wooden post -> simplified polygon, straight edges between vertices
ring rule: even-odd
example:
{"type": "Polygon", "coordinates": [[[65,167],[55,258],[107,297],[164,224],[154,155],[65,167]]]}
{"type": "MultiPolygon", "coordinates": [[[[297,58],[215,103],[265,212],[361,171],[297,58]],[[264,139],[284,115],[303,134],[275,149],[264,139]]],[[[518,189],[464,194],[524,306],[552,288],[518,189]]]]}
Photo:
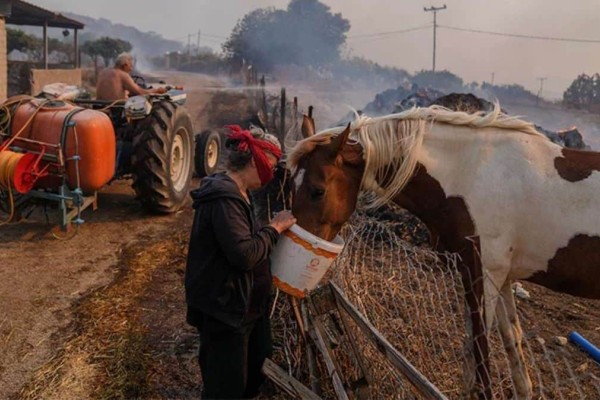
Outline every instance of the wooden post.
{"type": "Polygon", "coordinates": [[[79,51],[78,38],[78,29],[74,29],[74,67],[79,69],[80,65],[80,60],[79,55],[80,55],[79,51]]]}
{"type": "Polygon", "coordinates": [[[261,78],[260,86],[261,86],[260,94],[261,98],[261,106],[265,119],[264,124],[266,128],[268,124],[268,116],[267,103],[265,85],[265,81],[264,74],[261,78]]]}
{"type": "Polygon", "coordinates": [[[279,137],[280,143],[284,143],[286,131],[285,130],[286,107],[286,90],[285,88],[281,88],[281,98],[280,111],[281,109],[280,116],[280,126],[279,137]]]}
{"type": "Polygon", "coordinates": [[[43,54],[44,68],[48,70],[48,31],[47,33],[48,26],[48,22],[44,20],[43,31],[43,54]]]}
{"type": "Polygon", "coordinates": [[[293,126],[297,123],[298,113],[298,98],[295,96],[293,99],[292,118],[292,126],[293,126]]]}

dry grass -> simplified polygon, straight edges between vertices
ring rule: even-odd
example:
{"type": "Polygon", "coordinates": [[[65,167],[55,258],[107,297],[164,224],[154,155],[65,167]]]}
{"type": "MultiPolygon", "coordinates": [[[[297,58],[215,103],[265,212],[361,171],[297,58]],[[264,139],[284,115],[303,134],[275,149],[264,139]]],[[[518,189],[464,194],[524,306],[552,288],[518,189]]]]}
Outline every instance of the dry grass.
{"type": "Polygon", "coordinates": [[[144,397],[147,393],[147,372],[149,361],[149,349],[145,339],[146,332],[139,320],[140,310],[137,304],[156,268],[171,264],[173,255],[180,250],[177,243],[166,241],[153,244],[146,248],[142,245],[134,245],[124,250],[119,267],[119,275],[112,285],[98,289],[76,306],[75,312],[78,317],[75,326],[70,327],[64,349],[35,373],[34,378],[22,390],[19,397],[25,399],[54,399],[79,398],[124,399],[144,397]]]}

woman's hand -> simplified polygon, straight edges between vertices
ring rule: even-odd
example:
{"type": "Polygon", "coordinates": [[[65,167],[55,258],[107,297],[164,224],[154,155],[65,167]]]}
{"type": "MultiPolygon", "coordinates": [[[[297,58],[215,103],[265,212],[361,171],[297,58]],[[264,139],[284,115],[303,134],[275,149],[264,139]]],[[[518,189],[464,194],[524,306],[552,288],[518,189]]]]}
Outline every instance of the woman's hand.
{"type": "Polygon", "coordinates": [[[271,220],[270,225],[274,228],[280,233],[284,232],[296,223],[296,219],[289,210],[285,210],[275,214],[273,219],[271,220]]]}

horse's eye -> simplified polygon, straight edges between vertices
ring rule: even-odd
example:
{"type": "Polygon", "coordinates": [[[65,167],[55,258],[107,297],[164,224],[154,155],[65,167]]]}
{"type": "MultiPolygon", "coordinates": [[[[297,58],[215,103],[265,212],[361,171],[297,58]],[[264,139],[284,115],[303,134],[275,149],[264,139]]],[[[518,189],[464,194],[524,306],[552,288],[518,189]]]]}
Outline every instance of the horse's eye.
{"type": "Polygon", "coordinates": [[[312,188],[310,192],[310,195],[313,200],[318,200],[322,198],[323,197],[325,193],[325,189],[321,188],[312,188]]]}

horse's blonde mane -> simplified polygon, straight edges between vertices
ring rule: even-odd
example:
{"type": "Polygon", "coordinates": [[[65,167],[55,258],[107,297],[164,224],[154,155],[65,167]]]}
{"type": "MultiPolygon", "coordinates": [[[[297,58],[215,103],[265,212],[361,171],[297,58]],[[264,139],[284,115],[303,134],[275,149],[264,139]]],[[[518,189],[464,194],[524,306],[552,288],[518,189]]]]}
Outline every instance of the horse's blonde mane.
{"type": "MultiPolygon", "coordinates": [[[[359,115],[351,125],[350,140],[358,143],[362,146],[365,163],[365,170],[362,182],[362,189],[369,191],[373,195],[367,195],[367,207],[379,207],[392,199],[400,192],[411,177],[417,164],[417,156],[422,145],[427,124],[432,122],[477,128],[497,128],[515,131],[548,139],[535,129],[534,125],[517,117],[509,116],[501,112],[500,106],[496,103],[494,109],[488,113],[481,112],[473,114],[455,111],[439,106],[431,106],[427,108],[415,108],[399,113],[373,118],[359,115]],[[385,182],[379,182],[376,177],[386,177],[385,182]]],[[[303,156],[313,151],[316,146],[329,144],[332,138],[344,131],[345,127],[337,127],[322,131],[317,134],[298,142],[290,151],[287,159],[288,165],[293,171],[303,156]]]]}

